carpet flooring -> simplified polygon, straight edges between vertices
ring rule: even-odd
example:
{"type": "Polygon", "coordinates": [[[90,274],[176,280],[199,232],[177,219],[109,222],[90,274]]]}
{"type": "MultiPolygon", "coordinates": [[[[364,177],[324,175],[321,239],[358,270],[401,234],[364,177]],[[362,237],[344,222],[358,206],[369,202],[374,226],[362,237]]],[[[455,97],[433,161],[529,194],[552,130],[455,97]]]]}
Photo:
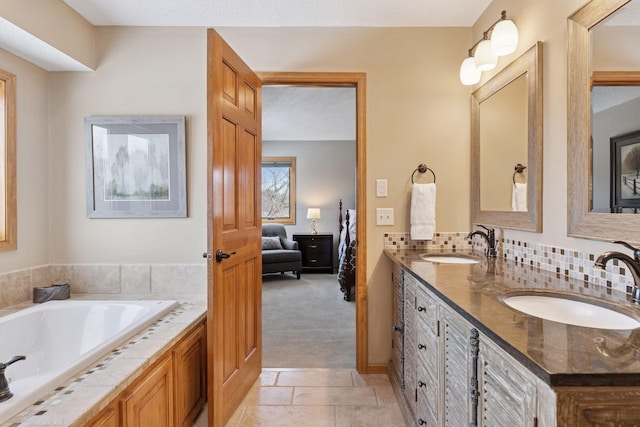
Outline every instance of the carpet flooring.
{"type": "Polygon", "coordinates": [[[263,275],[263,368],[354,368],[356,359],[355,350],[355,303],[343,300],[335,274],[302,274],[298,281],[293,275],[263,275]]]}

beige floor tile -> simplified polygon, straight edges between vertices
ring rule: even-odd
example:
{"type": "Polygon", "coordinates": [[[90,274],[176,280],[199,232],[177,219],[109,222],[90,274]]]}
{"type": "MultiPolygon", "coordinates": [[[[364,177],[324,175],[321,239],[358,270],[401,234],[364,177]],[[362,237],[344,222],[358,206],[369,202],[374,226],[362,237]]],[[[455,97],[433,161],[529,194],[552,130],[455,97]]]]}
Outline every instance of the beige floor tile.
{"type": "Polygon", "coordinates": [[[374,387],[378,402],[379,405],[397,405],[398,403],[397,399],[394,393],[392,386],[376,386],[374,387]]]}
{"type": "Polygon", "coordinates": [[[397,405],[387,405],[378,407],[360,406],[348,406],[336,407],[336,427],[404,427],[405,425],[402,415],[397,405]]]}
{"type": "MultiPolygon", "coordinates": [[[[240,423],[245,412],[246,408],[245,406],[240,406],[234,413],[230,418],[225,425],[225,427],[244,427],[244,425],[240,423]]],[[[209,424],[204,423],[202,427],[206,426],[209,424]]]]}
{"type": "Polygon", "coordinates": [[[308,386],[312,387],[317,386],[352,386],[353,382],[351,374],[353,370],[312,369],[314,370],[290,371],[286,371],[280,372],[277,381],[277,386],[308,386]]]}
{"type": "Polygon", "coordinates": [[[272,386],[276,384],[276,380],[278,376],[279,371],[268,370],[264,370],[264,368],[259,378],[259,381],[260,385],[265,386],[272,386]]]}
{"type": "Polygon", "coordinates": [[[260,386],[256,387],[254,386],[243,400],[242,405],[246,406],[269,405],[289,405],[292,403],[293,387],[274,387],[266,386],[268,387],[260,386]]]}
{"type": "Polygon", "coordinates": [[[336,413],[335,407],[329,406],[312,406],[308,407],[302,406],[247,406],[241,419],[239,426],[246,427],[258,426],[265,427],[335,427],[336,413]]]}
{"type": "Polygon", "coordinates": [[[389,378],[387,374],[361,374],[354,370],[352,373],[354,384],[356,386],[390,386],[391,384],[389,378]]]}
{"type": "Polygon", "coordinates": [[[375,406],[378,404],[374,389],[369,387],[296,387],[294,390],[293,405],[370,405],[375,406]]]}

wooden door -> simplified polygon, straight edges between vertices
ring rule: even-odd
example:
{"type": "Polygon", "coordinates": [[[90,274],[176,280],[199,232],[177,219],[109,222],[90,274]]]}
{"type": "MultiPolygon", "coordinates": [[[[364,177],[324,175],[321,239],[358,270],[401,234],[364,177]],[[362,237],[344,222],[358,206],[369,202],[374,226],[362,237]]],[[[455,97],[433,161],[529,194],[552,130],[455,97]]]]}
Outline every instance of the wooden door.
{"type": "Polygon", "coordinates": [[[261,291],[261,216],[260,207],[261,125],[261,81],[256,75],[215,31],[210,29],[208,33],[208,75],[207,80],[208,104],[208,252],[212,258],[208,263],[208,372],[209,426],[222,427],[233,413],[261,372],[262,356],[261,291]]]}

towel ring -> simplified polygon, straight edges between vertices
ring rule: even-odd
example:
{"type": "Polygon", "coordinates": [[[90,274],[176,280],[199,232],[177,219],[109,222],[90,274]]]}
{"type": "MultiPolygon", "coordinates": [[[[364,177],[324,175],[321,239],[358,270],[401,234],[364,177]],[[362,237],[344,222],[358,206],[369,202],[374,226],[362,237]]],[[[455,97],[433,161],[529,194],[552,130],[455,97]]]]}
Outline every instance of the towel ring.
{"type": "Polygon", "coordinates": [[[522,165],[523,164],[517,163],[514,169],[515,171],[513,175],[513,182],[514,186],[516,183],[516,179],[515,181],[516,174],[521,173],[523,173],[524,169],[526,169],[526,166],[522,165]]]}
{"type": "Polygon", "coordinates": [[[433,175],[433,180],[434,184],[436,182],[436,178],[435,174],[432,169],[428,168],[425,164],[419,164],[419,166],[414,170],[412,174],[411,179],[412,184],[414,184],[414,177],[416,172],[424,173],[428,171],[433,175]]]}

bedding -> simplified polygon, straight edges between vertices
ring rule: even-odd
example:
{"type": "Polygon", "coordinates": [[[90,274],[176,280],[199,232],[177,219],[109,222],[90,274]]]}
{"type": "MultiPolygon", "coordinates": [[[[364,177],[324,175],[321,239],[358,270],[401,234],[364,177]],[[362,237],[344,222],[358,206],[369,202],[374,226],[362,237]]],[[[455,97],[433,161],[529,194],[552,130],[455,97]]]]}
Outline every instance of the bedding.
{"type": "Polygon", "coordinates": [[[338,246],[338,274],[337,276],[341,291],[344,293],[344,300],[351,301],[355,299],[356,260],[356,220],[357,218],[355,209],[347,209],[344,220],[342,218],[342,201],[340,201],[340,236],[338,246]]]}

